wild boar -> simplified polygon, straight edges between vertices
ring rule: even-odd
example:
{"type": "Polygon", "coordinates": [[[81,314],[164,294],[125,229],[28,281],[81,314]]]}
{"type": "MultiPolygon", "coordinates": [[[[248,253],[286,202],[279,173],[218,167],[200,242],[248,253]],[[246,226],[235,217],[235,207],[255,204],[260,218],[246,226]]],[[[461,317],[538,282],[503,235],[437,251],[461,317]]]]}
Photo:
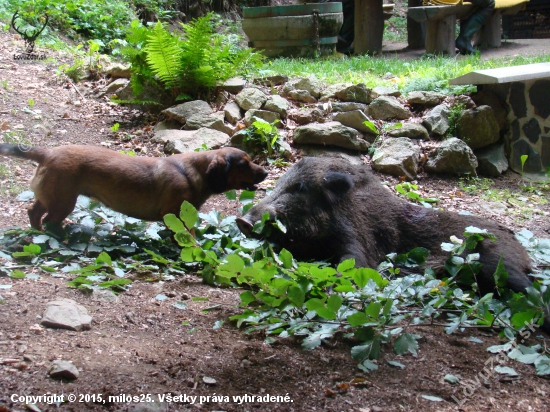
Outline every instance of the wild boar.
{"type": "Polygon", "coordinates": [[[251,235],[254,224],[268,211],[271,220],[278,219],[287,229],[286,233],[274,229],[269,239],[292,252],[295,258],[340,261],[353,257],[358,267],[376,267],[390,252],[405,253],[416,247],[426,247],[430,252],[429,264],[442,266],[449,254],[441,250],[441,242],[448,242],[452,235],[460,237],[468,226],[486,229],[497,237],[497,241],[483,240],[474,251],[480,254],[481,272],[477,278],[481,290],[486,293],[494,289],[494,272],[501,257],[509,275],[508,282],[512,291],[523,291],[533,283],[528,276],[531,272],[531,260],[523,247],[516,239],[512,231],[497,223],[478,217],[422,207],[411,203],[390,192],[366,166],[354,166],[344,160],[320,158],[304,158],[281,177],[272,193],[236,221],[244,234],[251,235]]]}

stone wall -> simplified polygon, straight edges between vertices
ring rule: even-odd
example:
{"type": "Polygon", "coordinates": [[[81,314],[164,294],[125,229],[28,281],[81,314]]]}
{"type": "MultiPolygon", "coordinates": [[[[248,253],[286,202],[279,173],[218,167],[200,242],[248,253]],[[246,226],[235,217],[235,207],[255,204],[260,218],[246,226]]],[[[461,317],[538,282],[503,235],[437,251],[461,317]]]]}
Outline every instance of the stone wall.
{"type": "Polygon", "coordinates": [[[550,165],[550,79],[540,79],[502,84],[494,84],[478,86],[479,91],[493,93],[505,102],[508,110],[507,117],[509,127],[504,135],[508,153],[510,167],[521,173],[521,155],[529,155],[524,167],[524,172],[532,173],[545,172],[550,165]]]}

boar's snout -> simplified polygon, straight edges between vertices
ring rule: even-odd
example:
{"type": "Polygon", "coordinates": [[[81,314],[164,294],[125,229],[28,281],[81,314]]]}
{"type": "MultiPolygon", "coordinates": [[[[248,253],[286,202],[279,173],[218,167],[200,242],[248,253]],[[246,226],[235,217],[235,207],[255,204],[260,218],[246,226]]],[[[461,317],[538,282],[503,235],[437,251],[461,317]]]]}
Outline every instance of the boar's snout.
{"type": "Polygon", "coordinates": [[[237,218],[236,222],[239,229],[245,236],[249,237],[252,235],[253,231],[254,224],[247,219],[246,216],[242,216],[244,217],[237,218]]]}

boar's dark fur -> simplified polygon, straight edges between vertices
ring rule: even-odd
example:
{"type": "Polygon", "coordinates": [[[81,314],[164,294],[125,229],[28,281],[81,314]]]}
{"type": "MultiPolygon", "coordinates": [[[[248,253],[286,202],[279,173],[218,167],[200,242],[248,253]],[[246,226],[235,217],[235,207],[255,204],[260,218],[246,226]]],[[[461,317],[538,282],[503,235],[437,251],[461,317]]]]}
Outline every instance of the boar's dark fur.
{"type": "Polygon", "coordinates": [[[468,226],[486,229],[497,237],[497,241],[485,240],[479,244],[475,252],[479,252],[482,268],[478,280],[482,292],[490,292],[495,287],[493,275],[501,256],[509,276],[509,287],[514,291],[523,291],[533,283],[528,276],[531,272],[531,260],[522,245],[516,240],[512,231],[497,223],[477,217],[432,209],[412,204],[391,193],[365,166],[355,166],[344,160],[313,158],[305,158],[292,167],[277,183],[275,190],[238,221],[239,226],[245,234],[250,234],[253,226],[267,211],[273,221],[276,217],[287,227],[286,235],[275,229],[270,240],[289,250],[296,258],[341,261],[353,257],[358,267],[376,267],[390,252],[405,253],[416,247],[426,247],[430,252],[428,265],[442,267],[449,254],[441,251],[441,242],[448,242],[451,235],[460,237],[468,226]]]}

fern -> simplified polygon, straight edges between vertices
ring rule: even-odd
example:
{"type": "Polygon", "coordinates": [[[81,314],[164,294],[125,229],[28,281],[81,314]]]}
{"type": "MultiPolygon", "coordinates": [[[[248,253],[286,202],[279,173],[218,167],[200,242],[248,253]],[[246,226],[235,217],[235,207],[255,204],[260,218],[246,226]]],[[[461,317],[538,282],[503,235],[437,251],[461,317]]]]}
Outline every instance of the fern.
{"type": "Polygon", "coordinates": [[[178,86],[180,70],[181,69],[180,58],[182,51],[180,44],[179,39],[171,34],[163,27],[162,23],[157,22],[147,38],[147,42],[144,50],[146,53],[146,60],[154,72],[165,86],[168,90],[178,86]]]}

